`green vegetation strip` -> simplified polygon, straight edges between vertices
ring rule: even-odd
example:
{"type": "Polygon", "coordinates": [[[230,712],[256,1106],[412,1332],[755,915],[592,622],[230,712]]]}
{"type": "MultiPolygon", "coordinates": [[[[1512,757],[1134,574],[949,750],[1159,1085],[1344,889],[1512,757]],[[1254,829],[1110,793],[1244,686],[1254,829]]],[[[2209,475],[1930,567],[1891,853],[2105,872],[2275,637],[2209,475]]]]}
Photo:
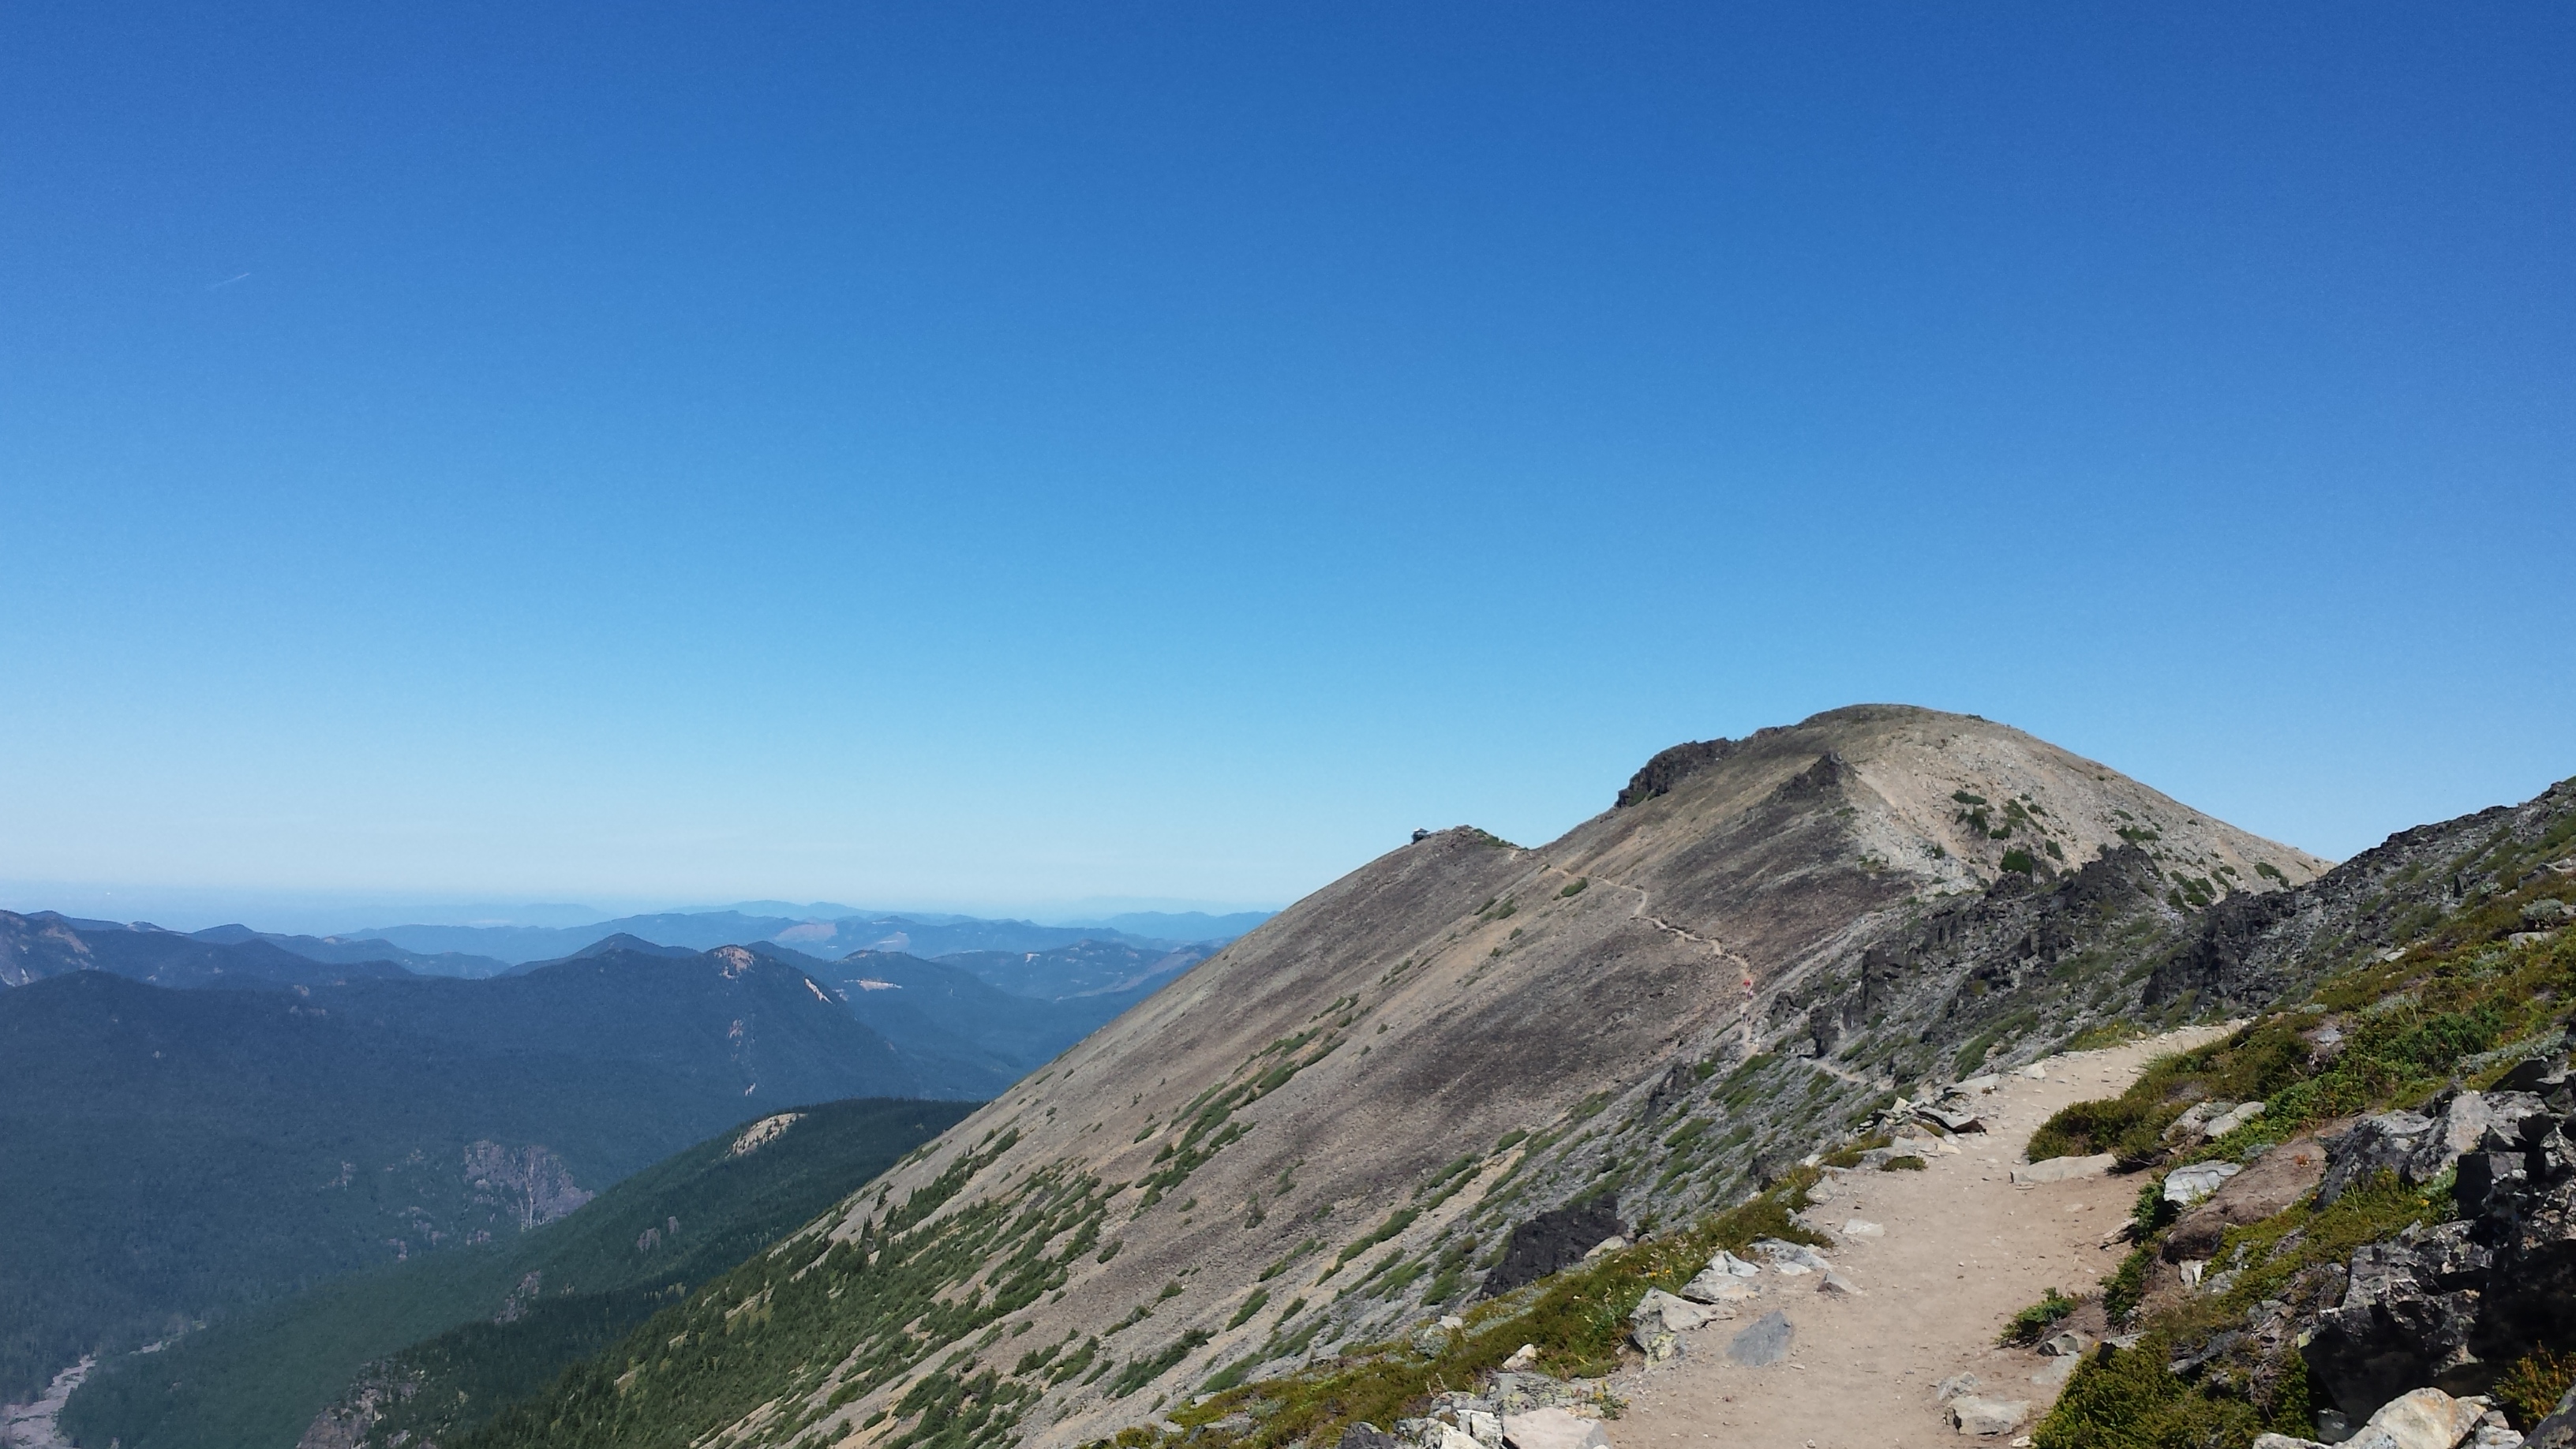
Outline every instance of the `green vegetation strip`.
{"type": "Polygon", "coordinates": [[[1565,1377],[1598,1376],[1616,1367],[1628,1315],[1649,1288],[1676,1289],[1701,1270],[1717,1249],[1742,1250],[1762,1236],[1812,1243],[1822,1241],[1791,1220],[1819,1173],[1803,1168],[1753,1200],[1672,1234],[1610,1254],[1474,1308],[1443,1350],[1429,1358],[1407,1343],[1359,1347],[1307,1371],[1247,1383],[1238,1364],[1202,1385],[1208,1396],[1170,1414],[1181,1433],[1161,1436],[1140,1428],[1123,1431],[1114,1442],[1122,1447],[1188,1440],[1207,1449],[1277,1449],[1297,1442],[1333,1444],[1347,1425],[1364,1420],[1381,1426],[1421,1413],[1436,1392],[1470,1387],[1525,1344],[1536,1345],[1541,1370],[1565,1377]],[[1218,1425],[1240,1409],[1254,1418],[1249,1430],[1218,1425]]]}
{"type": "MultiPolygon", "coordinates": [[[[2236,1158],[2338,1118],[2419,1103],[2454,1082],[2488,1088],[2525,1054],[2558,1039],[2576,989],[2576,932],[2531,946],[2512,942],[2530,900],[2576,896],[2576,883],[2549,876],[2448,913],[2422,912],[2399,926],[2406,953],[2393,962],[2355,942],[2356,963],[2325,977],[2297,1008],[2265,1015],[2223,1041],[2155,1063],[2121,1098],[2076,1104],[2054,1115],[2034,1138],[2031,1157],[2112,1151],[2128,1166],[2236,1158]],[[2221,1139],[2163,1158],[2162,1135],[2189,1102],[2263,1100],[2266,1113],[2221,1139]],[[2329,1019],[2344,1033],[2339,1051],[2319,1054],[2303,1035],[2329,1019]]],[[[2449,1177],[2415,1188],[2384,1172],[2320,1210],[2310,1197],[2263,1221],[2228,1229],[2209,1260],[2233,1273],[2219,1292],[2144,1299],[2169,1213],[2153,1176],[2138,1194],[2142,1242],[2105,1288],[2105,1311],[2141,1334],[2137,1347],[2088,1356],[2034,1436],[2035,1449],[2244,1449],[2263,1431],[2311,1437],[2313,1407],[2304,1360],[2294,1348],[2250,1365],[2222,1358],[2188,1381],[2168,1368],[2176,1355],[2244,1326],[2259,1303],[2286,1300],[2362,1246],[2458,1215],[2449,1177]]],[[[2496,1392],[2527,1425],[2576,1379],[2576,1363],[2543,1349],[2510,1366],[2496,1392]]],[[[2544,855],[2568,844],[2564,830],[2535,849],[2500,843],[2495,850],[2544,855]]],[[[2523,876],[2515,861],[2487,859],[2486,868],[2508,880],[2523,876]]]]}

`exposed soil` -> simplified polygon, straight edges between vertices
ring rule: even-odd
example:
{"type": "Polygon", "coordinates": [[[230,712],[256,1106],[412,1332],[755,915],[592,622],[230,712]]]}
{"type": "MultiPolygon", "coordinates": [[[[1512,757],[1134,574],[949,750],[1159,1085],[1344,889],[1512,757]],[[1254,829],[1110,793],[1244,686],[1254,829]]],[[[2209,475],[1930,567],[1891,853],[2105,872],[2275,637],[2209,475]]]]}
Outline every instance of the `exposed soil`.
{"type": "Polygon", "coordinates": [[[39,1399],[27,1404],[12,1404],[0,1409],[0,1449],[70,1449],[69,1442],[61,1436],[57,1421],[71,1393],[79,1387],[96,1363],[93,1357],[84,1357],[75,1365],[59,1372],[39,1399]]]}
{"type": "Polygon", "coordinates": [[[1841,1299],[1818,1292],[1818,1277],[1761,1276],[1762,1301],[1690,1335],[1684,1358],[1623,1373],[1612,1387],[1630,1402],[1625,1418],[1606,1427],[1618,1449],[1717,1443],[1760,1449],[1921,1449],[1971,1440],[1950,1426],[1934,1386],[1956,1374],[1974,1373],[1984,1398],[2029,1401],[2032,1413],[2019,1429],[1983,1442],[2000,1445],[2026,1431],[2055,1399],[2062,1360],[1996,1344],[2009,1318],[2053,1287],[2074,1297],[2094,1293],[2128,1249],[2105,1241],[2133,1207],[2139,1179],[2113,1176],[2023,1187],[2010,1181],[2033,1129],[2065,1104],[2123,1092],[2150,1059],[2216,1038],[2226,1027],[2191,1029],[2113,1049],[2049,1058],[2041,1081],[2013,1074],[1981,1100],[1987,1132],[1959,1137],[1959,1154],[1937,1156],[1921,1171],[1844,1173],[1807,1218],[1832,1230],[1855,1218],[1881,1226],[1883,1236],[1844,1235],[1828,1255],[1863,1296],[1841,1299]],[[1771,1308],[1785,1309],[1797,1330],[1788,1360],[1762,1369],[1727,1363],[1725,1348],[1734,1331],[1771,1308]]]}

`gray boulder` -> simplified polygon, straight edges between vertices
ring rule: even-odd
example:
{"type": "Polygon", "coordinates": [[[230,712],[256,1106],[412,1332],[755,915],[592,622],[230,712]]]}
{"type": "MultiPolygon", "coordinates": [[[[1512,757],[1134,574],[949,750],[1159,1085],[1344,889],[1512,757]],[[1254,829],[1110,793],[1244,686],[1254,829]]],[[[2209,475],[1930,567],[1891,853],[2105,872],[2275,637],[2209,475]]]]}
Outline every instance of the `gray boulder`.
{"type": "Polygon", "coordinates": [[[2420,1388],[2400,1395],[2383,1405],[2347,1443],[2354,1449],[2455,1449],[2475,1431],[2487,1408],[2485,1400],[2456,1398],[2436,1388],[2420,1388]]]}
{"type": "Polygon", "coordinates": [[[1679,1296],[1695,1303],[1716,1306],[1729,1306],[1749,1301],[1758,1296],[1758,1289],[1749,1281],[1712,1268],[1697,1274],[1679,1290],[1679,1296]]]}
{"type": "Polygon", "coordinates": [[[2488,1369],[2473,1350],[2482,1305],[2480,1287],[2492,1257],[2470,1238],[2467,1223],[2446,1223],[2435,1229],[2411,1228],[2393,1240],[2360,1248],[2350,1259],[2342,1304],[2321,1314],[2304,1352],[2311,1374],[2334,1402],[2350,1413],[2383,1404],[2417,1386],[2446,1384],[2464,1390],[2479,1386],[2488,1369]]]}
{"type": "Polygon", "coordinates": [[[2210,1129],[2209,1123],[2232,1112],[2238,1104],[2214,1100],[2195,1103],[2166,1128],[2162,1138],[2169,1144],[2187,1144],[2215,1134],[2210,1129]]]}
{"type": "Polygon", "coordinates": [[[1774,1310],[1739,1331],[1729,1343],[1726,1356],[1734,1363],[1748,1367],[1764,1367],[1786,1360],[1795,1333],[1794,1326],[1784,1313],[1774,1310]]]}
{"type": "Polygon", "coordinates": [[[2569,1062],[2565,1056],[2544,1056],[2525,1060],[2513,1068],[2498,1084],[2500,1090],[2532,1093],[2541,1097],[2553,1110],[2563,1112],[2576,1105],[2569,1100],[2569,1062]]]}
{"type": "Polygon", "coordinates": [[[1962,1395],[1949,1400],[1949,1416],[1954,1427],[1963,1435],[1993,1436],[2012,1431],[2028,1417],[2031,1408],[2027,1401],[2009,1401],[1989,1399],[1973,1395],[1962,1395]]]}
{"type": "Polygon", "coordinates": [[[2329,1206],[2351,1187],[2367,1181],[2384,1170],[2406,1178],[2407,1169],[2436,1130],[2435,1120],[2415,1113],[2399,1111],[2363,1118],[2344,1134],[2327,1142],[2328,1165],[2318,1190],[2318,1205],[2329,1206]]]}
{"type": "Polygon", "coordinates": [[[1525,1414],[1510,1415],[1503,1420],[1504,1440],[1509,1449],[1608,1449],[1608,1441],[1598,1420],[1580,1417],[1559,1408],[1541,1408],[1525,1414]]]}
{"type": "Polygon", "coordinates": [[[1337,1442],[1337,1449],[1400,1449],[1399,1442],[1395,1436],[1366,1422],[1358,1422],[1347,1427],[1337,1442]]]}
{"type": "Polygon", "coordinates": [[[1750,1248],[1771,1265],[1772,1271],[1790,1276],[1826,1270],[1830,1265],[1826,1258],[1810,1247],[1780,1239],[1767,1238],[1754,1241],[1750,1248]]]}
{"type": "Polygon", "coordinates": [[[1686,1332],[1698,1328],[1720,1316],[1718,1312],[1659,1289],[1649,1289],[1628,1316],[1632,1329],[1639,1332],[1686,1332]]]}
{"type": "Polygon", "coordinates": [[[2266,1104],[2258,1100],[2241,1104],[2230,1111],[2212,1119],[2207,1126],[2206,1135],[2212,1139],[2222,1138],[2263,1115],[2266,1110],[2266,1104]]]}
{"type": "Polygon", "coordinates": [[[2229,1179],[2243,1170],[2233,1162],[2213,1161],[2195,1164],[2175,1169],[2165,1177],[2161,1195],[2164,1201],[2178,1208],[2187,1208],[2214,1194],[2229,1179]]]}
{"type": "MultiPolygon", "coordinates": [[[[2404,1183],[2417,1186],[2433,1181],[2468,1154],[2528,1152],[2544,1144],[2555,1122],[2542,1095],[2528,1090],[2504,1090],[2491,1093],[2459,1092],[2437,1100],[2434,1116],[2398,1111],[2363,1119],[2350,1132],[2328,1144],[2329,1163],[2317,1196],[2320,1205],[2330,1205],[2348,1189],[2382,1171],[2394,1171],[2404,1183]]],[[[2496,1163],[2477,1166],[2481,1185],[2491,1183],[2496,1163]]]]}

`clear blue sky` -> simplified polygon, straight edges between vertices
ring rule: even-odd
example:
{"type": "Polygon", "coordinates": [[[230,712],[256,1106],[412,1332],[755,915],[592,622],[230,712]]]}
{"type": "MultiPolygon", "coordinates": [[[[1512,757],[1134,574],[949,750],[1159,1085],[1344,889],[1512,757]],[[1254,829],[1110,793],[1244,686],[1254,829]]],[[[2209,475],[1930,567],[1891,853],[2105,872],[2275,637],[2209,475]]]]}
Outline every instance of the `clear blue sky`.
{"type": "Polygon", "coordinates": [[[0,847],[11,906],[96,889],[628,901],[774,896],[1031,911],[1087,899],[1280,904],[1426,826],[1468,821],[1537,841],[1594,812],[1653,749],[1867,699],[1913,701],[2015,722],[2255,830],[2339,857],[2409,824],[2527,795],[2576,769],[2576,19],[2566,6],[840,5],[22,6],[0,20],[0,847]]]}

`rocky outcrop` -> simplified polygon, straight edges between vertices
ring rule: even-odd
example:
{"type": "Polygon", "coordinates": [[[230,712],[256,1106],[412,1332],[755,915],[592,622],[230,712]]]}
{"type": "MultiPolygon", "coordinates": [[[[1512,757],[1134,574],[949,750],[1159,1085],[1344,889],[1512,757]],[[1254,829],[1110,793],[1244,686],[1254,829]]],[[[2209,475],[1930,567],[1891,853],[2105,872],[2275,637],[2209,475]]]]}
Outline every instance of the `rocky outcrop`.
{"type": "Polygon", "coordinates": [[[2154,1006],[2190,997],[2204,1005],[2263,1004],[2369,952],[2402,949],[2406,921],[2427,909],[2448,910],[2519,885],[2548,866],[2513,856],[2512,880],[2464,861],[2492,857],[2496,842],[2539,843],[2576,810],[2576,781],[2567,781],[2520,805],[2494,807],[2474,814],[2401,832],[2314,881],[2284,892],[2230,895],[2213,906],[2191,938],[2156,966],[2145,987],[2144,1000],[2154,1006]]]}
{"type": "Polygon", "coordinates": [[[1613,1199],[1597,1197],[1540,1213],[1518,1224],[1509,1235],[1503,1255],[1483,1285],[1483,1296],[1498,1296],[1578,1263],[1597,1245],[1626,1231],[1613,1199]]]}
{"type": "MultiPolygon", "coordinates": [[[[2428,1104],[2430,1114],[2400,1111],[2365,1117],[2329,1145],[2329,1165],[2319,1187],[2319,1205],[2329,1206],[2353,1185],[2386,1171],[2411,1186],[2429,1183],[2492,1140],[2495,1151],[2521,1154],[2545,1139],[2555,1119],[2544,1111],[2542,1098],[2529,1092],[2502,1091],[2490,1094],[2463,1092],[2445,1094],[2428,1104]]],[[[2518,1163],[2482,1164],[2478,1171],[2517,1171],[2518,1163]]]]}
{"type": "Polygon", "coordinates": [[[594,1194],[578,1186],[564,1162],[550,1149],[538,1143],[514,1150],[485,1139],[470,1144],[464,1152],[464,1171],[473,1204],[501,1210],[513,1216],[522,1231],[561,1218],[591,1200],[594,1194]]]}
{"type": "Polygon", "coordinates": [[[2460,1093],[2439,1104],[2440,1115],[2394,1114],[2366,1120],[2334,1146],[2326,1183],[2358,1181],[2365,1171],[2387,1171],[2418,1184],[2457,1164],[2463,1207],[2475,1202],[2472,1217],[2410,1229],[2352,1254],[2341,1300],[2319,1315],[2304,1351],[2313,1379],[2346,1413],[2359,1413],[2411,1388],[2427,1384],[2460,1393],[2482,1389],[2533,1344],[2576,1342],[2576,1151],[2566,1074],[2543,1068],[2521,1076],[2539,1092],[2460,1093]],[[2459,1137],[2475,1126],[2474,1151],[2456,1151],[2459,1137]]]}
{"type": "Polygon", "coordinates": [[[338,1399],[315,1416],[295,1445],[295,1449],[357,1449],[384,1416],[388,1406],[411,1398],[420,1388],[421,1376],[415,1373],[391,1373],[372,1367],[338,1399]]]}
{"type": "Polygon", "coordinates": [[[1575,1449],[1607,1445],[1599,1423],[1616,1405],[1601,1399],[1599,1386],[1570,1383],[1525,1370],[1508,1368],[1485,1375],[1478,1389],[1437,1394],[1426,1417],[1397,1420],[1389,1442],[1411,1449],[1575,1449]]]}
{"type": "MultiPolygon", "coordinates": [[[[2525,1439],[2510,1429],[2503,1414],[2482,1396],[2456,1397],[2429,1386],[2397,1396],[2379,1408],[2359,1431],[2344,1442],[2352,1449],[2484,1449],[2518,1449],[2525,1439]]],[[[2272,1432],[2256,1437],[2251,1449],[2325,1449],[2320,1442],[2272,1432]]]]}
{"type": "Polygon", "coordinates": [[[1668,793],[1685,777],[1724,759],[1736,746],[1734,741],[1720,738],[1706,741],[1679,744],[1659,752],[1637,771],[1616,797],[1614,808],[1627,808],[1668,793]]]}
{"type": "MultiPolygon", "coordinates": [[[[2165,878],[2145,849],[2134,843],[2122,843],[2071,871],[2045,878],[2006,872],[1975,896],[1951,900],[1868,947],[1849,970],[1822,973],[1793,998],[1807,1008],[1808,1051],[1829,1055],[1872,1022],[1902,1019],[1920,1036],[1963,1040],[2033,1009],[2060,1030],[2088,1023],[2076,982],[2107,940],[2123,936],[2142,937],[2150,949],[2184,937],[2192,918],[2164,901],[2165,878]]],[[[2118,998],[2122,1010],[2135,1003],[2124,995],[2118,998]]]]}

